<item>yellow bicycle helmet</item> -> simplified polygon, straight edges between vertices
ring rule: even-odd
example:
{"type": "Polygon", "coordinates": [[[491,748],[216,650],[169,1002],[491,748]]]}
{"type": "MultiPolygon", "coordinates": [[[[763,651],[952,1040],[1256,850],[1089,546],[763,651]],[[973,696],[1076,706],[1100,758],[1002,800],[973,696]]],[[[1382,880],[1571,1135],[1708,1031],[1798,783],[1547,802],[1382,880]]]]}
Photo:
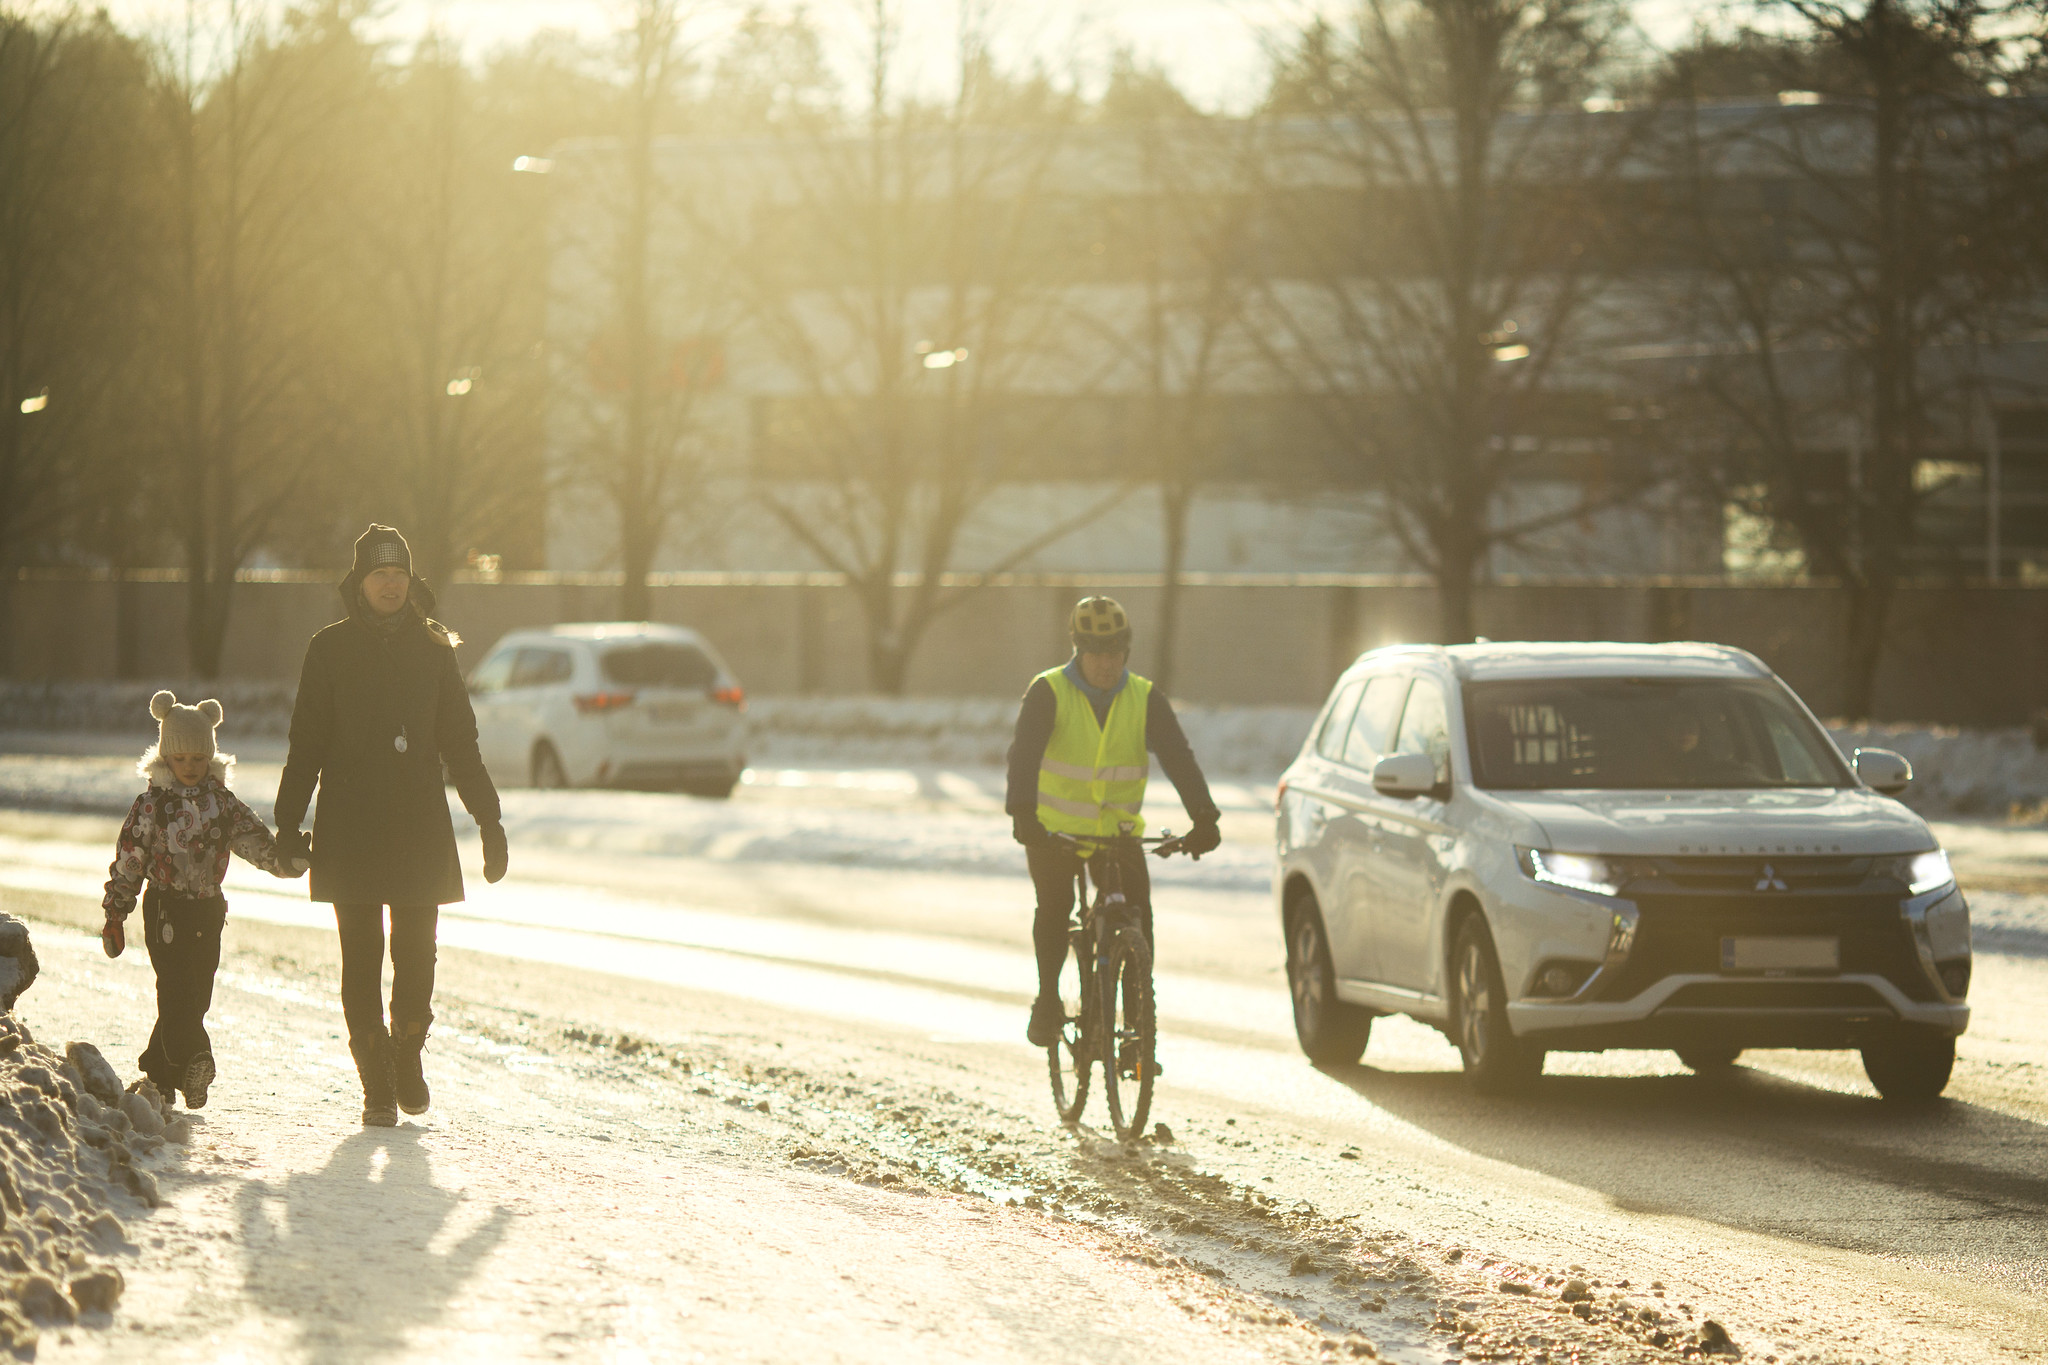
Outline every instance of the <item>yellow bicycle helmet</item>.
{"type": "Polygon", "coordinates": [[[1080,600],[1071,611],[1069,622],[1070,636],[1076,652],[1106,654],[1128,652],[1132,634],[1128,615],[1118,602],[1106,596],[1090,596],[1080,600]]]}

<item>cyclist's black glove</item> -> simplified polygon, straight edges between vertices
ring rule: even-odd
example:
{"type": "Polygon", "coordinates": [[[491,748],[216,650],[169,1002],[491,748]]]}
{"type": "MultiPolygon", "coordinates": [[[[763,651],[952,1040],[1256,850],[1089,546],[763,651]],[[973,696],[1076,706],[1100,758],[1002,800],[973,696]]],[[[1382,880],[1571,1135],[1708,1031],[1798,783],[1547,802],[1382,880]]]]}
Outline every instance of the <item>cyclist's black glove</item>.
{"type": "Polygon", "coordinates": [[[1216,849],[1221,843],[1220,829],[1214,820],[1197,822],[1182,841],[1188,852],[1197,858],[1216,849]]]}
{"type": "Polygon", "coordinates": [[[1013,816],[1013,837],[1017,843],[1028,848],[1042,846],[1050,842],[1050,834],[1035,816],[1027,815],[1013,816]]]}

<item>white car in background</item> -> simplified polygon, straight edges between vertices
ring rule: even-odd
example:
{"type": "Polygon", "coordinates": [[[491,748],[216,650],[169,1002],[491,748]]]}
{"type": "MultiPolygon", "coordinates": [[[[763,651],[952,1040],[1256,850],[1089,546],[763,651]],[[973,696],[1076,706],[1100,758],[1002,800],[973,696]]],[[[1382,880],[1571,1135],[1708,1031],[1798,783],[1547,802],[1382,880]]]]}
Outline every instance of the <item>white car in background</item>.
{"type": "Polygon", "coordinates": [[[1550,1050],[1671,1049],[1696,1072],[1724,1070],[1747,1048],[1859,1049],[1872,1083],[1887,1100],[1930,1101],[1945,1087],[1970,1011],[1971,940],[1968,908],[1932,830],[1894,797],[1912,776],[1904,758],[1887,750],[1859,749],[1850,764],[1791,689],[1749,653],[1709,644],[1488,644],[1391,648],[1365,654],[1342,676],[1278,793],[1276,888],[1299,1043],[1319,1065],[1357,1063],[1376,1014],[1406,1014],[1446,1032],[1476,1089],[1501,1092],[1534,1079],[1550,1050]]]}
{"type": "Polygon", "coordinates": [[[693,630],[654,622],[572,624],[514,631],[501,638],[468,677],[484,763],[509,786],[528,782],[535,787],[606,786],[672,789],[713,797],[729,796],[745,768],[744,689],[710,644],[693,630]]]}

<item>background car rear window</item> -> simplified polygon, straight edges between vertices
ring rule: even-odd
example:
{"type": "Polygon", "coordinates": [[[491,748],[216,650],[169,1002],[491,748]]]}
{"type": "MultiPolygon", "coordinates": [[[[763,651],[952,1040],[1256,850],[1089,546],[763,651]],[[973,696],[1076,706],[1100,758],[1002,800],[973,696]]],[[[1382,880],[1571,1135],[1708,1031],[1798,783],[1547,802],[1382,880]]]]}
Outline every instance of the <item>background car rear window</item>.
{"type": "Polygon", "coordinates": [[[1847,787],[1855,784],[1833,743],[1778,685],[1765,680],[1687,679],[1666,677],[1533,680],[1474,683],[1466,691],[1475,781],[1490,789],[1734,789],[1784,787],[1847,787]]]}
{"type": "Polygon", "coordinates": [[[711,687],[716,679],[716,667],[702,651],[689,645],[670,643],[650,643],[610,648],[601,655],[600,666],[607,680],[618,685],[640,687],[667,687],[702,690],[711,687]]]}
{"type": "Polygon", "coordinates": [[[509,684],[513,688],[541,686],[569,680],[573,673],[573,660],[566,650],[539,648],[521,648],[518,653],[509,684]]]}

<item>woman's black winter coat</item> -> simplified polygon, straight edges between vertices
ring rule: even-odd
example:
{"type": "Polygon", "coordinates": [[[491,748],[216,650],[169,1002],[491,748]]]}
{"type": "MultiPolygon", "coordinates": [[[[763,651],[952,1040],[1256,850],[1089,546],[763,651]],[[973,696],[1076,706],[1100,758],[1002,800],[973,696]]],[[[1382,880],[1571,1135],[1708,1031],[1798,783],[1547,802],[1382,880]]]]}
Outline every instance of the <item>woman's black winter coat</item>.
{"type": "Polygon", "coordinates": [[[300,827],[317,781],[320,791],[313,832],[310,897],[315,902],[413,905],[459,903],[465,895],[444,785],[443,764],[469,814],[482,825],[500,820],[499,798],[479,754],[475,716],[446,632],[416,616],[389,632],[353,616],[320,630],[308,645],[291,723],[289,751],[274,809],[280,830],[300,827]],[[407,740],[403,753],[393,743],[402,732],[407,740]]]}

